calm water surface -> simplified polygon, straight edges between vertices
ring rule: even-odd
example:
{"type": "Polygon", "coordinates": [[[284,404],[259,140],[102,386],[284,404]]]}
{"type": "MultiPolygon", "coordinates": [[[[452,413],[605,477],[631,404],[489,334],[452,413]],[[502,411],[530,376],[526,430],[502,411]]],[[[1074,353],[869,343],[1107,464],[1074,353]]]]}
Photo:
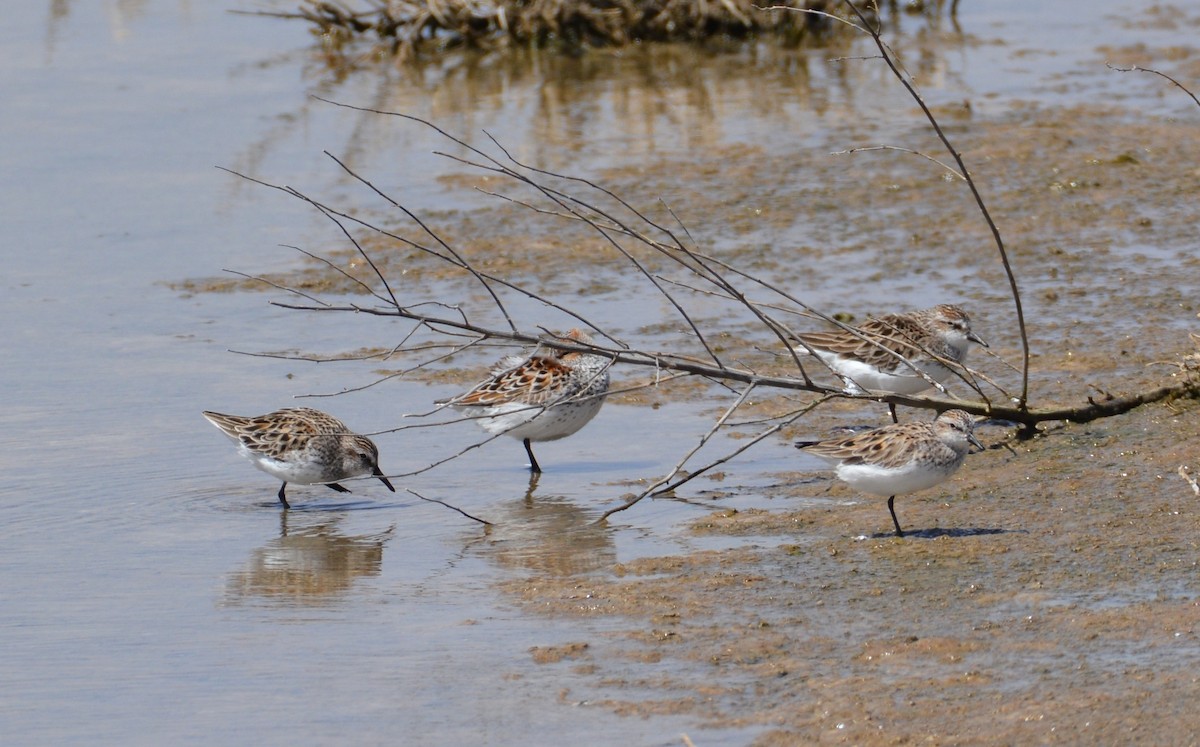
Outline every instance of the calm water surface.
{"type": "MultiPolygon", "coordinates": [[[[531,491],[517,443],[500,440],[447,468],[405,481],[408,487],[502,522],[492,535],[447,509],[358,481],[351,496],[297,487],[298,509],[281,517],[272,481],[246,464],[198,414],[203,408],[251,414],[294,403],[291,397],[370,381],[371,365],[330,367],[230,354],[236,350],[353,349],[399,333],[383,324],[347,326],[309,320],[268,305],[260,294],[183,295],[165,284],[230,268],[255,274],[296,265],[291,249],[321,224],[297,204],[217,170],[221,166],[338,197],[353,189],[320,151],[372,168],[379,185],[416,208],[461,207],[478,198],[451,194],[437,178],[460,170],[430,153],[443,144],[423,129],[316,103],[309,94],[419,114],[457,133],[493,132],[524,159],[579,174],[714,145],[787,137],[820,141],[836,127],[867,136],[891,126],[877,114],[904,99],[879,69],[831,70],[820,51],[756,67],[752,54],[693,68],[668,54],[648,67],[605,52],[575,62],[540,58],[513,67],[495,62],[446,71],[366,73],[339,80],[322,69],[300,24],[234,15],[209,2],[26,2],[7,10],[0,36],[3,248],[2,499],[0,503],[0,729],[5,744],[566,744],[678,744],[685,731],[699,744],[744,744],[754,731],[717,731],[685,717],[623,718],[587,703],[591,686],[564,667],[538,668],[528,649],[584,638],[571,621],[527,617],[498,597],[494,583],[526,571],[583,573],[642,556],[704,547],[675,528],[702,509],[674,503],[647,504],[608,530],[586,525],[637,477],[655,477],[675,463],[672,437],[695,430],[687,406],[668,406],[649,419],[633,408],[607,407],[580,437],[538,450],[549,471],[531,491]]],[[[931,101],[953,101],[968,90],[981,107],[998,109],[1060,98],[1065,79],[1096,96],[1116,87],[1093,50],[1122,3],[965,3],[960,21],[967,33],[1004,43],[936,46],[916,69],[931,101]]],[[[360,431],[380,430],[449,391],[399,386],[372,388],[328,405],[360,431]]],[[[441,431],[379,438],[386,471],[404,472],[455,451],[470,435],[441,431]]],[[[784,462],[767,453],[753,467],[778,470],[784,462]]],[[[1141,37],[1160,44],[1171,32],[1143,28],[1141,37]]],[[[1177,107],[1145,92],[1146,106],[1177,107]]],[[[589,621],[588,635],[603,633],[603,621],[589,621]]]]}

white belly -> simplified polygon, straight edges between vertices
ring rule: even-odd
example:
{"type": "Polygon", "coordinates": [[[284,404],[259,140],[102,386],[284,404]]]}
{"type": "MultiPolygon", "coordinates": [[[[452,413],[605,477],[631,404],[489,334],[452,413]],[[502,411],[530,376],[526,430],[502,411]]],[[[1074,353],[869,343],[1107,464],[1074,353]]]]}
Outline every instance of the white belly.
{"type": "Polygon", "coordinates": [[[479,424],[490,433],[502,433],[522,440],[527,438],[533,441],[552,441],[572,435],[594,418],[603,403],[603,397],[594,396],[576,401],[555,405],[545,408],[511,404],[493,408],[490,416],[480,420],[479,424]]]}
{"type": "Polygon", "coordinates": [[[936,486],[950,477],[957,469],[961,463],[961,458],[958,462],[947,465],[938,465],[926,462],[911,462],[903,468],[895,469],[884,469],[876,466],[863,464],[839,464],[836,470],[839,478],[857,490],[875,495],[888,496],[908,494],[936,486]]]}
{"type": "Polygon", "coordinates": [[[329,469],[315,460],[303,458],[305,454],[300,454],[298,459],[286,461],[275,459],[244,448],[239,448],[240,453],[248,459],[260,470],[284,482],[309,485],[335,481],[337,479],[329,475],[329,469]]]}
{"type": "MultiPolygon", "coordinates": [[[[859,361],[835,356],[827,356],[823,354],[822,358],[833,370],[846,377],[861,388],[868,391],[902,394],[915,394],[930,388],[931,384],[922,376],[904,364],[899,364],[894,372],[885,372],[859,361]]],[[[912,363],[917,368],[938,383],[943,383],[951,377],[953,371],[934,361],[921,361],[912,363]]]]}

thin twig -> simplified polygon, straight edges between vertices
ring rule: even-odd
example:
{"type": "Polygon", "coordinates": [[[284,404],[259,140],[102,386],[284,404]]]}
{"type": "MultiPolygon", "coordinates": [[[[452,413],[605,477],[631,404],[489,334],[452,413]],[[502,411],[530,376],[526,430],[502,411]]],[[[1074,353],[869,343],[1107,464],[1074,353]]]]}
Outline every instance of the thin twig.
{"type": "Polygon", "coordinates": [[[424,496],[411,489],[405,488],[406,492],[424,501],[435,503],[444,506],[453,510],[467,518],[475,521],[489,527],[494,526],[492,522],[476,517],[465,511],[442,500],[430,498],[424,496]]]}
{"type": "Polygon", "coordinates": [[[966,177],[956,169],[940,160],[922,152],[904,147],[885,145],[880,145],[876,146],[861,146],[832,152],[831,155],[842,155],[881,150],[895,151],[907,153],[921,157],[941,167],[958,179],[966,181],[966,177]]]}
{"type": "MultiPolygon", "coordinates": [[[[228,169],[217,167],[222,170],[256,184],[283,192],[310,204],[315,208],[344,220],[355,223],[382,236],[393,239],[405,245],[434,257],[453,266],[466,270],[467,268],[452,257],[445,256],[434,250],[410,239],[371,224],[362,219],[337,210],[291,188],[274,184],[228,169]]],[[[497,276],[476,269],[479,275],[486,279],[509,288],[533,300],[560,311],[610,339],[616,340],[606,333],[602,327],[577,312],[527,288],[497,276]]]]}
{"type": "Polygon", "coordinates": [[[599,517],[598,521],[602,522],[615,513],[626,510],[639,502],[647,496],[657,492],[682,470],[684,466],[699,450],[703,448],[727,420],[746,400],[756,387],[752,384],[745,388],[737,399],[731,404],[693,448],[685,454],[671,470],[640,493],[621,505],[605,512],[599,517]]]}
{"type": "MultiPolygon", "coordinates": [[[[774,435],[797,420],[831,399],[830,395],[815,400],[805,407],[788,413],[777,424],[746,441],[734,451],[664,487],[657,491],[654,495],[661,495],[669,493],[686,483],[710,470],[727,462],[751,448],[761,441],[774,435]]],[[[730,426],[740,425],[731,422],[730,426]]]]}
{"type": "Polygon", "coordinates": [[[333,306],[330,304],[294,288],[276,283],[260,276],[254,276],[235,270],[223,268],[221,271],[253,281],[261,283],[285,292],[297,295],[313,302],[327,306],[333,306]]]}
{"type": "Polygon", "coordinates": [[[512,330],[516,331],[516,325],[491,283],[435,232],[426,225],[416,214],[381,191],[371,182],[358,174],[343,161],[327,151],[323,152],[336,163],[352,177],[362,183],[378,195],[403,212],[459,262],[461,266],[473,275],[490,295],[506,321],[512,330]]]}
{"type": "Polygon", "coordinates": [[[1154,69],[1144,68],[1135,65],[1127,68],[1116,66],[1106,62],[1106,67],[1119,72],[1143,72],[1157,75],[1169,81],[1179,88],[1186,94],[1200,107],[1200,98],[1177,80],[1171,76],[1154,69]]]}
{"type": "Polygon", "coordinates": [[[724,413],[722,417],[704,437],[701,441],[669,474],[623,504],[605,512],[597,521],[602,522],[615,513],[626,510],[648,496],[659,496],[668,494],[690,481],[714,468],[731,460],[759,443],[763,440],[772,436],[831,398],[827,396],[819,398],[806,407],[795,411],[782,421],[745,442],[732,452],[694,471],[688,473],[673,482],[669,480],[681,471],[683,466],[709,439],[749,393],[749,388],[739,400],[724,413]]]}

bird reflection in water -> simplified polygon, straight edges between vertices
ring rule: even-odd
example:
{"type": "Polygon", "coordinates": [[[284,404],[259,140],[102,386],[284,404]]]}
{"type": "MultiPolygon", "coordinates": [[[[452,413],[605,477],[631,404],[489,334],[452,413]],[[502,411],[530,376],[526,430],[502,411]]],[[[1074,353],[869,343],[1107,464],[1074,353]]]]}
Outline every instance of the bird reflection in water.
{"type": "Polygon", "coordinates": [[[533,473],[524,496],[499,507],[487,539],[476,546],[501,567],[525,569],[553,576],[570,576],[609,567],[616,563],[617,555],[609,530],[596,522],[597,513],[578,506],[564,496],[536,495],[540,475],[533,473]]]}
{"type": "Polygon", "coordinates": [[[347,536],[336,530],[341,518],[321,517],[315,521],[309,516],[298,518],[294,512],[281,512],[280,536],[254,551],[245,568],[231,575],[227,588],[226,600],[233,603],[255,600],[264,600],[287,605],[318,605],[330,602],[351,588],[357,578],[379,575],[381,569],[384,546],[395,530],[394,524],[383,532],[369,535],[347,536]]]}

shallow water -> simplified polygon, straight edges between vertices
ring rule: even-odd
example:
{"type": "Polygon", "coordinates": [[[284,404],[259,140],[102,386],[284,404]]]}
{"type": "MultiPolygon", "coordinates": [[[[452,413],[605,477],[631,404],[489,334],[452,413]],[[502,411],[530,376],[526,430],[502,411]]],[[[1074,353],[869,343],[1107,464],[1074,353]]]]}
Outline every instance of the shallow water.
{"type": "MultiPolygon", "coordinates": [[[[694,405],[665,395],[661,409],[611,402],[579,436],[537,449],[547,472],[531,487],[520,444],[500,439],[440,469],[404,480],[404,486],[498,523],[491,532],[443,507],[360,480],[349,497],[318,488],[295,488],[296,511],[280,514],[273,481],[241,461],[199,410],[257,413],[376,380],[379,363],[318,364],[234,354],[229,350],[330,353],[394,344],[402,329],[388,322],[317,319],[267,305],[271,294],[186,292],[177,284],[230,269],[252,274],[304,268],[289,244],[323,252],[337,236],[300,203],[217,170],[220,166],[352,204],[365,196],[321,151],[337,154],[407,205],[466,225],[493,215],[488,198],[469,191],[468,168],[430,154],[446,144],[425,128],[316,102],[309,94],[421,116],[481,144],[486,129],[525,161],[619,184],[649,201],[664,197],[714,246],[753,260],[821,307],[877,312],[841,271],[896,262],[882,246],[911,244],[915,227],[886,213],[945,187],[910,163],[862,153],[829,168],[829,151],[921,135],[905,96],[878,66],[825,61],[866,49],[781,52],[763,46],[720,58],[673,48],[597,53],[569,61],[538,54],[418,72],[371,68],[346,75],[324,69],[301,24],[231,14],[203,2],[110,2],[11,7],[0,30],[4,244],[3,489],[0,565],[0,729],[6,744],[565,743],[681,744],[744,744],[779,722],[751,716],[755,678],[710,713],[679,681],[729,686],[706,660],[638,658],[597,664],[544,654],[583,640],[623,653],[628,619],[558,612],[524,585],[562,584],[562,602],[587,610],[586,585],[636,561],[749,548],[849,546],[859,565],[921,562],[871,555],[854,538],[884,523],[801,532],[693,532],[687,523],[717,508],[830,511],[858,504],[854,496],[797,481],[793,470],[819,470],[776,442],[729,466],[726,478],[699,481],[677,500],[647,501],[602,528],[591,519],[670,467],[709,427],[694,405]],[[860,224],[835,212],[794,220],[818,198],[820,189],[866,180],[860,224]],[[678,695],[702,705],[639,712],[627,703],[678,695]],[[799,263],[762,247],[796,247],[799,263]]],[[[1153,322],[1156,338],[1108,371],[1139,370],[1195,323],[1194,186],[1169,173],[1144,207],[1111,171],[1090,172],[1128,148],[1156,169],[1155,142],[1119,140],[1118,122],[1150,119],[1168,136],[1199,115],[1190,102],[1150,75],[1112,73],[1102,63],[1156,65],[1198,80],[1193,40],[1200,9],[1184,4],[1180,20],[1111,0],[1105,2],[962,4],[959,37],[946,19],[934,30],[908,18],[902,41],[929,102],[948,111],[969,99],[971,116],[952,125],[965,140],[989,132],[1001,143],[1033,122],[1048,130],[1107,106],[1089,154],[1064,141],[1092,143],[1085,129],[1046,147],[1045,161],[1020,161],[988,142],[971,141],[981,170],[1000,180],[1010,167],[1034,171],[1060,154],[1077,173],[1038,173],[1048,190],[1030,206],[997,189],[1043,343],[1046,387],[1077,372],[1054,348],[1094,340],[1123,340],[1153,322]],[[1083,212],[1079,173],[1121,195],[1096,202],[1131,212],[1118,230],[1083,212]],[[1110,299],[1129,283],[1165,284],[1157,302],[1131,298],[1135,319],[1110,299]],[[1072,278],[1094,274],[1091,294],[1071,295],[1072,278]]],[[[995,263],[955,259],[887,273],[888,303],[900,307],[940,301],[949,286],[987,310],[988,335],[1010,356],[1016,344],[995,263]]],[[[412,382],[302,403],[330,409],[362,432],[385,431],[455,388],[412,382]]],[[[1007,619],[1032,605],[1130,608],[1151,599],[1194,601],[1196,585],[1172,575],[1159,590],[1125,577],[1102,589],[1002,601],[979,615],[1007,619]]],[[[454,453],[476,436],[468,425],[378,435],[385,471],[404,473],[454,453]]],[[[619,286],[581,302],[625,335],[657,320],[661,303],[619,286]]],[[[1128,643],[1102,667],[1158,665],[1163,653],[1128,643]]],[[[1007,518],[974,519],[957,506],[938,513],[955,527],[1012,525],[1007,518]]],[[[830,617],[854,631],[855,602],[829,592],[830,617]]],[[[828,560],[814,574],[846,578],[847,568],[828,560]]],[[[1027,669],[996,686],[1022,689],[1034,670],[1027,669]]],[[[956,236],[961,227],[932,222],[920,230],[956,236]]],[[[905,509],[921,527],[930,523],[915,499],[905,509]]],[[[1161,158],[1187,164],[1188,145],[1161,158]]],[[[514,307],[530,319],[542,311],[528,302],[514,307]]],[[[876,597],[868,612],[891,614],[876,597]]],[[[1197,653],[1191,632],[1181,654],[1197,653]]],[[[645,333],[657,345],[672,332],[645,333]]]]}

